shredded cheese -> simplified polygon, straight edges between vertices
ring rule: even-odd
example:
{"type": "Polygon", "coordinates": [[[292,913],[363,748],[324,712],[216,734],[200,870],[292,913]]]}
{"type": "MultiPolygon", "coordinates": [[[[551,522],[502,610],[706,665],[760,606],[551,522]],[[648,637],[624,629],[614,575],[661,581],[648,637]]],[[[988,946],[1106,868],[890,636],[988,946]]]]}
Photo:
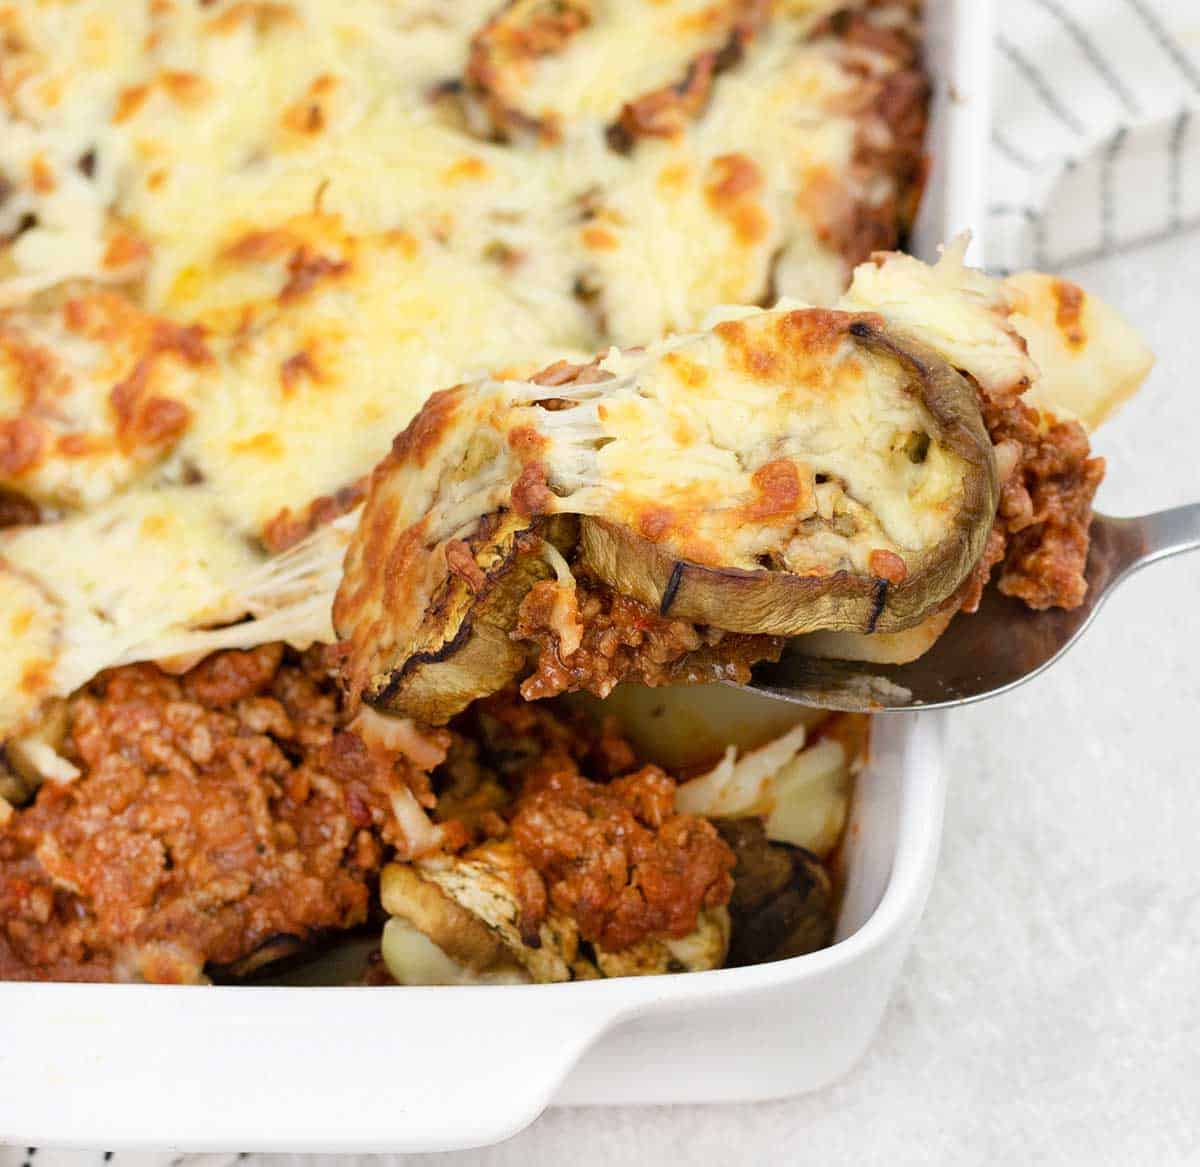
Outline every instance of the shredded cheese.
{"type": "Polygon", "coordinates": [[[41,779],[61,784],[67,784],[79,778],[81,774],[80,769],[57,753],[48,743],[32,738],[19,738],[7,743],[6,749],[10,756],[14,756],[18,765],[33,772],[41,779]]]}

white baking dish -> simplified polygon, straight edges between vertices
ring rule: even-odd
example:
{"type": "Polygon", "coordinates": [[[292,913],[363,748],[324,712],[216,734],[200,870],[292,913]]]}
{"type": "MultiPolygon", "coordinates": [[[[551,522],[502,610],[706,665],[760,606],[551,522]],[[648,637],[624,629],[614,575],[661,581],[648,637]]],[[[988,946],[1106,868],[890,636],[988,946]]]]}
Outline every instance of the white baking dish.
{"type": "MultiPolygon", "coordinates": [[[[926,900],[939,845],[944,793],[940,719],[924,714],[883,717],[876,725],[871,766],[859,783],[846,846],[847,888],[835,946],[808,956],[750,969],[566,985],[493,988],[186,988],[0,984],[0,1143],[138,1149],[370,1152],[448,1149],[494,1142],[519,1130],[552,1102],[579,1104],[689,1102],[763,1099],[820,1087],[849,1070],[874,1034],[926,900]]],[[[987,139],[986,80],[990,44],[986,0],[929,0],[931,66],[940,87],[931,145],[936,162],[913,249],[928,259],[940,240],[980,221],[981,161],[987,139]]]]}
{"type": "Polygon", "coordinates": [[[551,1101],[600,1103],[760,1099],[817,1087],[846,1071],[864,1051],[874,1033],[926,899],[938,852],[944,792],[939,719],[922,715],[884,718],[877,724],[871,767],[861,780],[851,817],[846,896],[835,946],[811,956],[751,968],[667,977],[497,988],[189,988],[134,986],[0,985],[0,1143],[201,1150],[410,1151],[460,1147],[500,1140],[528,1123],[551,1101]]]}

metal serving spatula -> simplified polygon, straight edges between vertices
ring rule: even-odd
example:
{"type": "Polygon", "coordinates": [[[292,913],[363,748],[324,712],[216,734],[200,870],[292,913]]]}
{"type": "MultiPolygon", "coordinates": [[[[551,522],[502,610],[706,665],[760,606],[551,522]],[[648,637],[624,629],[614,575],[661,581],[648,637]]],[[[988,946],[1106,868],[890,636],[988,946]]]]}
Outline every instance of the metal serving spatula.
{"type": "Polygon", "coordinates": [[[758,666],[748,688],[795,703],[838,710],[883,711],[942,708],[966,704],[1001,694],[1037,676],[1064,654],[1089,626],[1109,593],[1140,568],[1169,556],[1200,549],[1200,502],[1137,518],[1094,517],[1086,575],[1089,586],[1084,604],[1073,611],[1055,610],[1037,612],[989,587],[977,614],[958,617],[927,653],[906,666],[816,659],[787,653],[778,663],[758,666]]]}

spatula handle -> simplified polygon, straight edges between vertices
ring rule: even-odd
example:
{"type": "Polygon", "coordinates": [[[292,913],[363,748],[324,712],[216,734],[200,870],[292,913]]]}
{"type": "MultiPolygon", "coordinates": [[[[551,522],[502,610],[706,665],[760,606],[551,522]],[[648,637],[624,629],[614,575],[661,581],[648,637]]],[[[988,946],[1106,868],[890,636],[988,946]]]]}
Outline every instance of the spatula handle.
{"type": "Polygon", "coordinates": [[[1144,534],[1144,553],[1132,567],[1141,567],[1168,557],[1186,552],[1200,550],[1200,503],[1193,503],[1148,515],[1139,520],[1144,534]]]}

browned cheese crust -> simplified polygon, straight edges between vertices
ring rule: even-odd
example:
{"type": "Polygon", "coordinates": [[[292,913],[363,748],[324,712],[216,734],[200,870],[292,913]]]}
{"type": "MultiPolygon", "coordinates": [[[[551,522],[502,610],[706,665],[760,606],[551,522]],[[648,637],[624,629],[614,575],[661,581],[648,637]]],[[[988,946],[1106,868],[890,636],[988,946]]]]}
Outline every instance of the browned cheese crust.
{"type": "MultiPolygon", "coordinates": [[[[958,458],[966,469],[952,527],[939,543],[904,558],[882,547],[872,552],[866,572],[815,566],[794,574],[773,556],[756,571],[722,566],[723,543],[701,541],[695,534],[698,516],[650,503],[582,524],[582,560],[589,570],[661,612],[738,632],[789,635],[820,627],[856,628],[864,632],[899,631],[912,626],[965,578],[980,556],[987,522],[995,514],[997,488],[992,451],[981,423],[975,395],[963,377],[923,344],[892,329],[878,316],[812,309],[721,323],[714,330],[726,346],[732,364],[758,382],[785,387],[814,380],[822,360],[833,364],[847,347],[888,363],[929,413],[931,439],[958,458]]],[[[785,523],[801,506],[808,485],[799,481],[794,462],[784,458],[761,466],[754,475],[755,498],[737,517],[738,525],[785,523]]],[[[802,534],[821,530],[823,519],[816,514],[800,524],[802,534]]]]}
{"type": "Polygon", "coordinates": [[[171,451],[192,422],[190,376],[212,363],[202,330],[143,312],[118,292],[94,290],[43,297],[45,302],[32,311],[0,311],[0,387],[5,405],[0,407],[0,488],[38,500],[77,505],[101,499],[171,451]],[[89,354],[86,358],[68,358],[70,351],[89,354]],[[93,479],[81,486],[80,474],[93,479]]]}

